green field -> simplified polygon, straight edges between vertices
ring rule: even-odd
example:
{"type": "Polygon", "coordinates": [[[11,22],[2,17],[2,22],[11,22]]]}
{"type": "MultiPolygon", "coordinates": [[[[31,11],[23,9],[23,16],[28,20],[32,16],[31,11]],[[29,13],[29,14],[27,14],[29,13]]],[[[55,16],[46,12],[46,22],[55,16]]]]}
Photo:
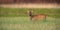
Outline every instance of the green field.
{"type": "Polygon", "coordinates": [[[46,22],[43,21],[39,21],[35,23],[34,22],[29,20],[29,17],[0,17],[0,30],[60,30],[60,28],[59,27],[60,26],[59,23],[60,23],[60,20],[58,21],[59,20],[51,17],[47,17],[46,22]],[[59,25],[59,26],[58,25],[59,25]]]}
{"type": "Polygon", "coordinates": [[[60,14],[60,9],[58,8],[54,9],[54,8],[49,9],[43,8],[39,9],[37,8],[32,10],[34,11],[34,15],[43,13],[47,15],[45,23],[43,20],[41,20],[34,22],[35,21],[30,21],[28,15],[27,17],[28,13],[27,15],[27,10],[30,10],[26,8],[0,8],[0,30],[60,30],[60,18],[59,20],[60,16],[59,12],[60,14]]]}
{"type": "Polygon", "coordinates": [[[27,10],[32,9],[33,11],[33,13],[34,15],[39,14],[46,14],[47,16],[59,18],[60,16],[60,9],[58,8],[39,8],[41,9],[37,8],[33,9],[35,8],[0,8],[0,17],[3,17],[1,16],[6,17],[16,17],[23,16],[27,16],[28,14],[27,15],[27,10]]]}

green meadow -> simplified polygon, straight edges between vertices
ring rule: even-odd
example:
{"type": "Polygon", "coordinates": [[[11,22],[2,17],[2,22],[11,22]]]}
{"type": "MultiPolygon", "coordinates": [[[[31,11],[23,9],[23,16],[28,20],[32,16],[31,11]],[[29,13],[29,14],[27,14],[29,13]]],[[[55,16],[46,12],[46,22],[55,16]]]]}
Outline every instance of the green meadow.
{"type": "Polygon", "coordinates": [[[22,16],[27,16],[28,14],[27,15],[27,10],[31,9],[32,11],[33,9],[33,13],[34,15],[39,14],[46,14],[47,16],[59,18],[60,16],[60,9],[58,8],[39,8],[41,9],[37,8],[0,8],[0,17],[4,16],[5,18],[5,16],[8,17],[15,17],[19,16],[17,17],[22,16]]]}
{"type": "Polygon", "coordinates": [[[58,8],[39,8],[41,9],[37,8],[0,8],[0,30],[60,30],[60,9],[58,8]],[[45,23],[43,20],[38,20],[40,21],[37,20],[36,22],[32,21],[30,21],[29,17],[27,13],[27,12],[29,9],[33,10],[33,14],[35,15],[40,14],[46,14],[47,15],[45,23]]]}

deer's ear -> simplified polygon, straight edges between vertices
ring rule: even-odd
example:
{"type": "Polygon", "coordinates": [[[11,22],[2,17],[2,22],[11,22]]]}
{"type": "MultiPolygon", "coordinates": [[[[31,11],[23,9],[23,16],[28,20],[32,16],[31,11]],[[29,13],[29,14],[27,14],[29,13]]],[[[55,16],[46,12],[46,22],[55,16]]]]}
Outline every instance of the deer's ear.
{"type": "Polygon", "coordinates": [[[29,12],[28,10],[27,12],[29,12]]]}
{"type": "Polygon", "coordinates": [[[32,12],[33,12],[33,11],[32,10],[32,12]]]}
{"type": "Polygon", "coordinates": [[[29,11],[26,12],[29,13],[29,11]]]}

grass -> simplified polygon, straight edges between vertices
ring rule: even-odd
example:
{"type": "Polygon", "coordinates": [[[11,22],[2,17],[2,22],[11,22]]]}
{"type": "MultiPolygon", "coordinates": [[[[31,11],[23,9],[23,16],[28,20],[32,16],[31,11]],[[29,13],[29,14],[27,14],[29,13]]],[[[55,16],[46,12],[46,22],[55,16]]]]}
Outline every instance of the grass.
{"type": "Polygon", "coordinates": [[[55,23],[56,25],[55,21],[56,23],[55,18],[50,18],[52,17],[49,18],[48,16],[46,20],[48,21],[44,22],[43,20],[41,21],[39,21],[35,23],[34,22],[29,20],[29,17],[0,17],[0,30],[55,30],[56,26],[55,23]]]}
{"type": "Polygon", "coordinates": [[[36,8],[35,10],[34,8],[31,9],[34,11],[34,15],[36,15],[36,14],[41,14],[42,13],[47,15],[47,18],[45,22],[42,20],[41,21],[37,21],[35,24],[34,22],[29,20],[29,17],[27,16],[28,14],[27,14],[27,10],[30,10],[26,8],[0,8],[0,30],[60,30],[60,28],[59,27],[60,26],[60,19],[57,18],[60,18],[60,9],[59,8],[56,8],[56,9],[54,8],[47,9],[47,8],[41,8],[41,9],[36,8]],[[58,26],[59,25],[59,26],[58,26]]]}
{"type": "Polygon", "coordinates": [[[19,17],[23,16],[24,17],[28,15],[27,12],[27,10],[32,9],[34,12],[34,14],[42,14],[42,13],[47,15],[48,16],[53,17],[60,18],[60,9],[58,8],[49,8],[51,9],[47,8],[42,8],[38,9],[40,8],[34,8],[36,9],[32,8],[27,9],[29,8],[0,8],[0,17],[4,16],[5,17],[17,17],[21,16],[19,17]]]}

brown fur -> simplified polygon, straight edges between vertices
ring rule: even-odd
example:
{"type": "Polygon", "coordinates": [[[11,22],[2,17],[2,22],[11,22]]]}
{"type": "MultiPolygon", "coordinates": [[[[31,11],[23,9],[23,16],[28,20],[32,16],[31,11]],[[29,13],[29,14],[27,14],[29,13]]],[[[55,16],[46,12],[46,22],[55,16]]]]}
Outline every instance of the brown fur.
{"type": "Polygon", "coordinates": [[[30,17],[32,21],[33,20],[44,19],[46,20],[46,15],[44,14],[40,14],[38,15],[33,15],[30,17]]]}

